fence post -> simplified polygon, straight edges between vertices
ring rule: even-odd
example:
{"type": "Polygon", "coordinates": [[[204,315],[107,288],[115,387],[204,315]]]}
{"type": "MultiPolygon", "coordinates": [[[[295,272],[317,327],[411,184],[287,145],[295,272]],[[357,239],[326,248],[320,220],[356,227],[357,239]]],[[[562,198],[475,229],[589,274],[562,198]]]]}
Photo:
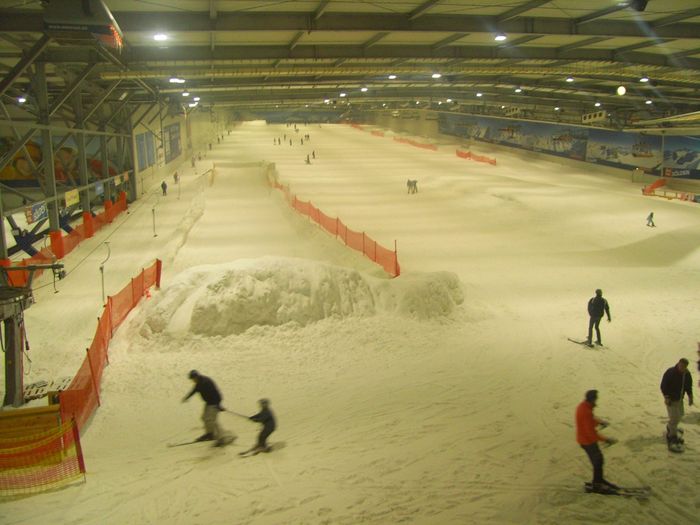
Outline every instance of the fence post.
{"type": "Polygon", "coordinates": [[[156,259],[156,286],[159,290],[161,283],[162,261],[160,259],[156,259]]]}
{"type": "Polygon", "coordinates": [[[394,255],[395,253],[394,268],[394,275],[397,276],[399,275],[398,257],[397,252],[397,241],[395,240],[394,242],[395,246],[394,255]]]}
{"type": "Polygon", "coordinates": [[[366,255],[365,248],[365,232],[363,232],[362,235],[362,251],[363,255],[366,255]]]}
{"type": "Polygon", "coordinates": [[[336,218],[335,223],[335,235],[337,238],[338,234],[338,224],[339,220],[337,216],[336,218]]]}
{"type": "Polygon", "coordinates": [[[98,406],[102,406],[101,405],[99,397],[99,391],[97,385],[93,367],[90,356],[89,349],[90,348],[86,348],[86,352],[90,370],[91,372],[91,377],[93,385],[93,389],[94,388],[98,406]]]}
{"type": "Polygon", "coordinates": [[[71,419],[73,434],[74,441],[76,449],[76,454],[78,461],[80,472],[84,474],[86,473],[86,471],[80,439],[78,427],[74,417],[71,419]]]}

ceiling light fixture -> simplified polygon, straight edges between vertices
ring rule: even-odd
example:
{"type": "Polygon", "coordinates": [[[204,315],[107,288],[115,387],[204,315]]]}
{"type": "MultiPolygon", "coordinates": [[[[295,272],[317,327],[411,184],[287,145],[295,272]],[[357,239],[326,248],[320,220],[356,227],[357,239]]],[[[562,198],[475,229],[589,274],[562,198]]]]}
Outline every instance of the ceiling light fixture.
{"type": "Polygon", "coordinates": [[[501,105],[501,109],[505,109],[505,105],[501,105]]]}
{"type": "Polygon", "coordinates": [[[190,103],[187,105],[191,108],[193,108],[197,106],[199,104],[196,102],[192,102],[194,103],[190,103]]]}
{"type": "Polygon", "coordinates": [[[175,83],[180,84],[185,83],[185,79],[183,79],[176,77],[171,77],[169,80],[170,83],[175,83]]]}
{"type": "Polygon", "coordinates": [[[342,98],[347,96],[348,95],[344,92],[342,92],[338,95],[342,98]]]}
{"type": "Polygon", "coordinates": [[[195,97],[192,99],[196,102],[200,101],[200,97],[195,97]]]}
{"type": "Polygon", "coordinates": [[[495,35],[494,40],[497,41],[504,41],[508,38],[507,37],[504,33],[499,33],[495,35]]]}
{"type": "Polygon", "coordinates": [[[566,82],[570,82],[568,83],[574,82],[574,78],[572,76],[568,76],[566,79],[566,82]]]}
{"type": "Polygon", "coordinates": [[[477,92],[476,95],[477,97],[481,97],[484,95],[480,92],[477,92]]]}
{"type": "Polygon", "coordinates": [[[643,75],[639,80],[640,82],[645,83],[649,82],[649,78],[645,75],[643,75]]]}
{"type": "Polygon", "coordinates": [[[168,39],[168,35],[162,33],[158,33],[154,35],[153,38],[156,41],[165,41],[168,39]]]}
{"type": "Polygon", "coordinates": [[[21,96],[17,98],[17,102],[20,104],[24,104],[25,103],[27,99],[23,96],[21,96]]]}
{"type": "Polygon", "coordinates": [[[554,109],[555,111],[559,111],[560,109],[559,105],[558,107],[557,105],[554,109]]]}
{"type": "Polygon", "coordinates": [[[453,99],[450,98],[446,99],[447,104],[448,103],[450,103],[453,101],[451,100],[453,99]]]}
{"type": "Polygon", "coordinates": [[[368,88],[366,87],[362,87],[361,90],[361,92],[367,92],[368,90],[368,88]]]}
{"type": "Polygon", "coordinates": [[[627,91],[625,86],[621,85],[616,89],[616,91],[617,95],[621,96],[625,95],[627,91]]]}
{"type": "Polygon", "coordinates": [[[182,94],[183,97],[187,97],[191,94],[189,92],[185,91],[182,94]]]}
{"type": "Polygon", "coordinates": [[[517,93],[521,93],[522,92],[522,88],[518,87],[513,90],[517,93]]]}
{"type": "Polygon", "coordinates": [[[645,104],[650,105],[654,102],[651,100],[647,100],[646,99],[645,104]]]}
{"type": "Polygon", "coordinates": [[[416,101],[416,105],[420,104],[420,101],[416,101]]]}
{"type": "Polygon", "coordinates": [[[439,73],[433,73],[432,76],[433,79],[436,79],[441,78],[442,75],[439,73]]]}
{"type": "Polygon", "coordinates": [[[596,107],[600,107],[602,104],[599,102],[597,102],[593,105],[596,107]]]}
{"type": "Polygon", "coordinates": [[[330,103],[330,99],[325,98],[323,102],[326,104],[329,104],[330,103]]]}
{"type": "Polygon", "coordinates": [[[389,76],[388,74],[388,79],[393,80],[397,78],[398,77],[394,74],[390,74],[389,76]]]}

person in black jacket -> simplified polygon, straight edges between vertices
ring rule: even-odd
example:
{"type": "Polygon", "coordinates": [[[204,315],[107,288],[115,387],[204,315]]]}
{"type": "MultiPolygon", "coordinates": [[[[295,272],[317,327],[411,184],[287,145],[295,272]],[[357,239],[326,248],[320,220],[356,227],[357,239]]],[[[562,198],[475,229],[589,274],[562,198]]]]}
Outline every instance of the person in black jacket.
{"type": "Polygon", "coordinates": [[[609,307],[607,300],[603,298],[601,289],[596,289],[595,293],[595,297],[591,298],[588,303],[588,312],[590,317],[589,322],[587,341],[588,346],[592,346],[592,331],[595,326],[597,338],[596,344],[602,345],[601,336],[599,325],[604,314],[606,314],[608,322],[611,322],[611,317],[609,307]]]}
{"type": "Polygon", "coordinates": [[[201,374],[196,370],[190,370],[188,376],[195,384],[192,390],[182,400],[183,403],[196,393],[200,394],[205,403],[204,411],[202,417],[205,428],[205,433],[196,440],[201,441],[217,440],[224,435],[217,421],[218,414],[222,409],[220,405],[222,397],[216,385],[212,379],[201,374]]]}
{"type": "Polygon", "coordinates": [[[276,421],[274,415],[269,407],[269,399],[259,399],[260,411],[256,414],[248,418],[251,420],[260,423],[263,425],[258,437],[256,445],[249,452],[269,452],[270,448],[267,443],[267,439],[272,432],[276,429],[276,421]]]}
{"type": "Polygon", "coordinates": [[[667,440],[669,444],[682,444],[682,440],[678,435],[678,426],[684,413],[683,398],[687,393],[689,405],[693,405],[692,378],[688,368],[689,362],[686,358],[681,358],[676,365],[667,369],[662,378],[660,388],[663,395],[669,419],[667,426],[667,440]]]}

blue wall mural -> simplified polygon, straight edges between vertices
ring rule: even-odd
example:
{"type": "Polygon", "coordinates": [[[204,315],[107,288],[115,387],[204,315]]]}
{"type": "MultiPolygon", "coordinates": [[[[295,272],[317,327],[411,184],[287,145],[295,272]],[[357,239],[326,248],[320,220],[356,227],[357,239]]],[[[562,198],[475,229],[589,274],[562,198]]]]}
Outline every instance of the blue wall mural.
{"type": "Polygon", "coordinates": [[[438,125],[441,133],[513,147],[624,169],[640,168],[651,174],[662,175],[662,166],[666,168],[665,174],[672,177],[700,179],[700,136],[669,136],[647,135],[563,125],[463,115],[439,114],[438,125]]]}

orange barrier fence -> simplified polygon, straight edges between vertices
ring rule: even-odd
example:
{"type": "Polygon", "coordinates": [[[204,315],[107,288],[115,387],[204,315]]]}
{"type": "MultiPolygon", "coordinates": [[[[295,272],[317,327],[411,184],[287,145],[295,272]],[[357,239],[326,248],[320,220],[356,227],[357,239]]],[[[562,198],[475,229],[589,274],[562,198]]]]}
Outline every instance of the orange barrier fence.
{"type": "Polygon", "coordinates": [[[74,419],[81,430],[99,405],[99,389],[104,368],[108,361],[108,346],[114,332],[144,295],[147,289],[155,285],[159,288],[162,264],[160,260],[156,260],[149,268],[145,269],[118,293],[109,297],[98,324],[92,343],[86,352],[86,357],[68,388],[60,393],[60,402],[62,421],[74,419]]]}
{"type": "Polygon", "coordinates": [[[456,155],[461,158],[487,163],[492,165],[496,165],[496,159],[491,158],[475,154],[469,151],[463,151],[458,149],[456,151],[456,155]]]}
{"type": "Polygon", "coordinates": [[[80,479],[84,480],[85,468],[76,422],[71,420],[61,424],[57,416],[58,406],[53,406],[13,411],[2,416],[3,430],[0,434],[0,496],[5,497],[39,492],[60,487],[80,479]]]}
{"type": "Polygon", "coordinates": [[[666,185],[667,181],[666,179],[660,178],[659,179],[652,183],[652,184],[645,186],[642,190],[643,194],[646,195],[652,195],[654,194],[654,190],[662,186],[666,185]]]}
{"type": "Polygon", "coordinates": [[[434,151],[438,149],[436,145],[427,143],[422,143],[415,141],[411,139],[400,137],[394,137],[394,141],[411,145],[417,147],[434,151]]]}
{"type": "MultiPolygon", "coordinates": [[[[68,254],[85,239],[93,236],[95,232],[107,224],[111,223],[118,215],[127,209],[126,192],[121,192],[116,202],[105,201],[103,212],[94,216],[88,212],[83,212],[83,224],[77,226],[69,233],[64,236],[60,230],[50,232],[50,248],[43,248],[38,255],[24,259],[18,262],[13,262],[8,259],[0,260],[0,265],[7,266],[25,266],[35,264],[45,264],[64,257],[68,254]]],[[[20,270],[8,272],[8,278],[11,285],[17,287],[25,287],[28,281],[29,272],[20,270]]],[[[35,277],[41,276],[42,270],[36,270],[35,277]]]]}
{"type": "Polygon", "coordinates": [[[380,137],[384,137],[385,135],[385,133],[381,131],[375,130],[371,131],[371,133],[372,135],[380,137]]]}
{"type": "Polygon", "coordinates": [[[362,253],[374,262],[380,265],[386,272],[395,277],[401,274],[396,248],[392,251],[382,246],[363,232],[356,232],[350,229],[337,218],[328,216],[310,202],[302,201],[292,194],[289,187],[270,179],[270,184],[275,188],[283,192],[286,200],[292,207],[300,213],[307,216],[327,232],[342,240],[346,246],[350,247],[362,253]]]}

